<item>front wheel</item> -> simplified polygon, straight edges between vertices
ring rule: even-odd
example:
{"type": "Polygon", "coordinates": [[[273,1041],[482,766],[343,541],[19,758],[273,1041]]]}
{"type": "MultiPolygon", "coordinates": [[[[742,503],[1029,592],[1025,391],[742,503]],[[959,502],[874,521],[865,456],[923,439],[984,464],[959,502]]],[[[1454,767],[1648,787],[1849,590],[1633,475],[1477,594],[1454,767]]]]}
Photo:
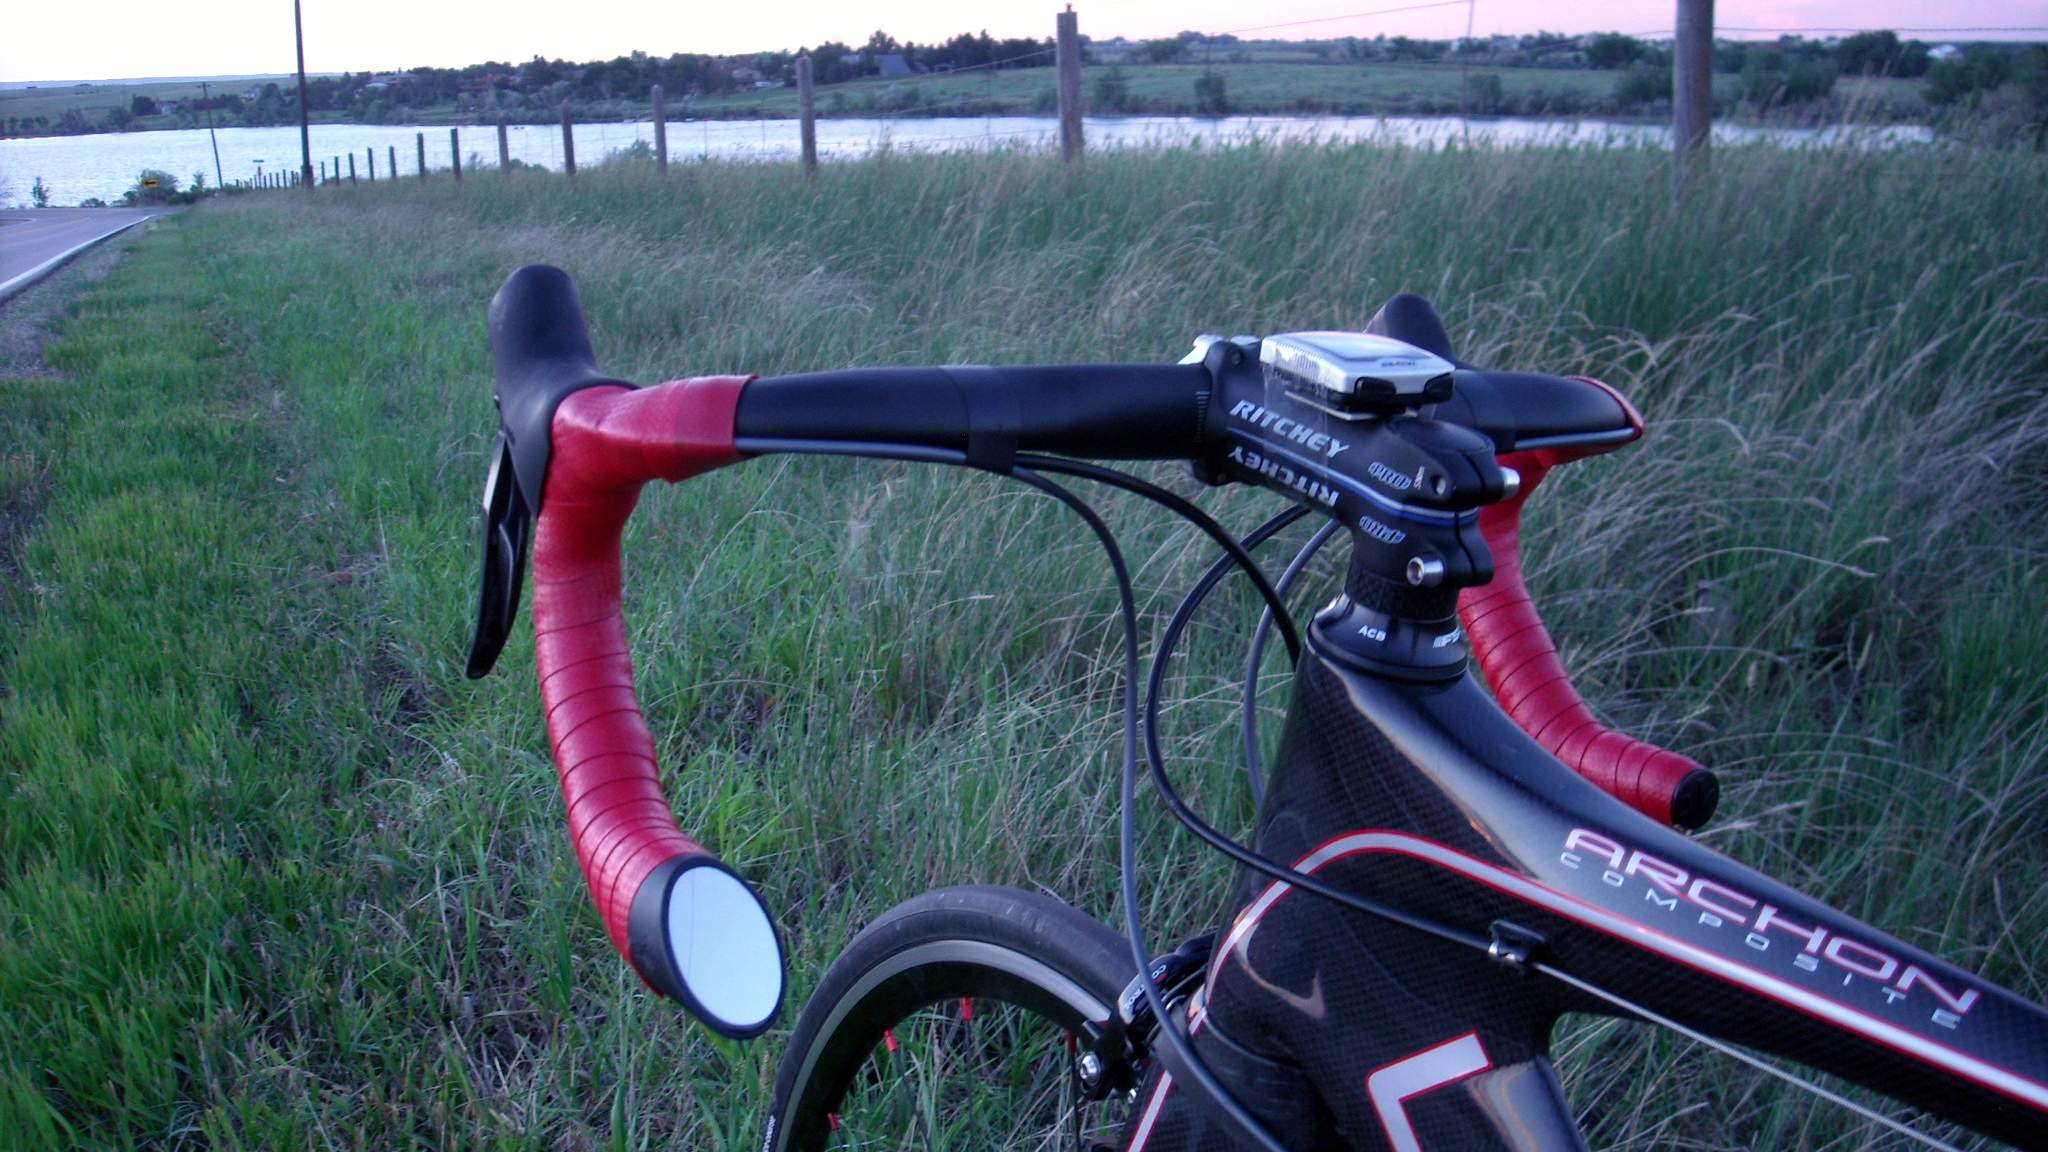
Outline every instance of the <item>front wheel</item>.
{"type": "Polygon", "coordinates": [[[931,891],[897,906],[861,932],[833,964],[801,1014],[779,1071],[765,1152],[823,1149],[1051,1149],[1116,1145],[1127,1106],[1121,1093],[1091,1104],[1080,1091],[1073,1068],[1085,1025],[1106,1023],[1135,971],[1124,937],[1066,904],[1035,893],[999,887],[962,887],[931,891]]]}

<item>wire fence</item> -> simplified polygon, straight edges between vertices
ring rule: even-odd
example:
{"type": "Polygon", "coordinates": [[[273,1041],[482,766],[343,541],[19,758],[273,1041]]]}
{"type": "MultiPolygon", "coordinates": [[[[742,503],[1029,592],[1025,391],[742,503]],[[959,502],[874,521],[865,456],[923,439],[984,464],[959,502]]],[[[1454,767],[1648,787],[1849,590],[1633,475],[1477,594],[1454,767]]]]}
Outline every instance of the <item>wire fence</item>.
{"type": "MultiPolygon", "coordinates": [[[[835,158],[887,150],[918,151],[1058,143],[1056,77],[1059,47],[1051,45],[962,66],[854,77],[814,89],[821,154],[835,158]]],[[[426,173],[452,167],[483,170],[526,165],[560,171],[572,167],[571,153],[586,166],[620,156],[653,156],[654,124],[630,115],[620,120],[592,118],[569,123],[512,125],[499,129],[504,145],[486,135],[479,147],[453,143],[444,161],[436,137],[421,155],[414,142],[368,146],[385,164],[365,164],[363,179],[425,178],[426,173]]],[[[798,92],[784,87],[746,95],[687,96],[670,100],[666,136],[678,157],[785,158],[800,155],[798,92]]],[[[1473,50],[1477,0],[1425,0],[1330,15],[1242,26],[1209,36],[1212,54],[1220,38],[1440,11],[1457,18],[1466,33],[1457,51],[1436,59],[1343,56],[1331,62],[1418,75],[1459,74],[1461,80],[1474,65],[1500,67],[1473,50]]],[[[2048,34],[2048,25],[1940,25],[1896,27],[1720,25],[1715,36],[1788,35],[1832,36],[1888,31],[1904,36],[2048,34]]],[[[1522,44],[1515,50],[1525,65],[1539,69],[1553,53],[1584,50],[1586,37],[1522,44]]],[[[1144,44],[1094,44],[1096,74],[1145,56],[1144,44]]],[[[1148,124],[1134,121],[1104,131],[1102,121],[1094,128],[1112,148],[1140,138],[1148,124]]],[[[1639,39],[1672,36],[1671,28],[1624,34],[1639,39]]],[[[1247,45],[1232,41],[1233,62],[1248,61],[1247,45]]],[[[329,181],[349,178],[339,161],[330,161],[329,181]]],[[[290,183],[288,177],[272,176],[265,184],[290,183]]],[[[1213,59],[1185,61],[1212,66],[1213,59]]],[[[1257,51],[1274,52],[1271,41],[1257,51]]]]}

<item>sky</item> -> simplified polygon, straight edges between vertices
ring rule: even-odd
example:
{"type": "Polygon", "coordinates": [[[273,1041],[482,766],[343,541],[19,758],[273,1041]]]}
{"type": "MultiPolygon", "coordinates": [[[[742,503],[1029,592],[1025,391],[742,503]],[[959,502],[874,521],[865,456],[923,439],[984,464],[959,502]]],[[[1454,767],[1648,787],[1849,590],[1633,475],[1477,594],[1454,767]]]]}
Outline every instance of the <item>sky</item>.
{"type": "MultiPolygon", "coordinates": [[[[930,42],[967,30],[1010,38],[1051,36],[1059,0],[879,0],[867,4],[833,0],[670,2],[642,0],[497,0],[491,3],[441,3],[434,0],[304,0],[308,71],[340,72],[525,60],[537,55],[579,61],[642,52],[733,54],[835,40],[859,45],[878,27],[903,40],[930,42]]],[[[291,5],[283,0],[206,0],[192,5],[146,0],[12,1],[0,28],[0,82],[163,76],[284,73],[294,69],[291,5]]],[[[1374,11],[1428,2],[1411,0],[1077,0],[1081,31],[1096,38],[1166,36],[1183,29],[1288,38],[1386,34],[1444,39],[1465,34],[1468,12],[1463,2],[1374,15],[1374,11]]],[[[2048,0],[1718,0],[1718,28],[2048,27],[2048,0]]],[[[1676,0],[1473,0],[1471,16],[1477,34],[1606,31],[1669,35],[1676,0]]],[[[1988,34],[1926,32],[1919,39],[2048,39],[2048,33],[1988,34]]],[[[1769,35],[1729,31],[1742,39],[1769,35]]]]}

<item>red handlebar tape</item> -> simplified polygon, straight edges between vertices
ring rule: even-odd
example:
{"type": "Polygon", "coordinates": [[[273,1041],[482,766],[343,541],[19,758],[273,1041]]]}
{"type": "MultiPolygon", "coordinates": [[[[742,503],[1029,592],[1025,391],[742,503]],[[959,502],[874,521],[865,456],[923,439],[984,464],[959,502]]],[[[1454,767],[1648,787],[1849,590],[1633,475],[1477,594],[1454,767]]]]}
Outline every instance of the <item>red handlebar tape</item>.
{"type": "Polygon", "coordinates": [[[1715,775],[1692,759],[1610,730],[1598,720],[1573,687],[1524,581],[1519,553],[1520,512],[1525,501],[1554,466],[1611,450],[1642,435],[1641,417],[1617,391],[1598,381],[1576,378],[1604,389],[1623,405],[1636,435],[1615,443],[1517,450],[1500,456],[1499,463],[1520,473],[1520,489],[1514,497],[1481,510],[1479,526],[1496,563],[1492,583],[1463,592],[1457,610],[1477,661],[1500,706],[1526,732],[1554,756],[1600,788],[1659,822],[1695,829],[1707,821],[1719,797],[1715,775]]]}
{"type": "Polygon", "coordinates": [[[655,990],[678,997],[671,973],[650,970],[647,951],[631,947],[629,924],[635,898],[656,868],[675,858],[712,855],[678,827],[660,783],[654,744],[640,711],[621,599],[620,537],[644,484],[653,479],[678,481],[743,459],[734,446],[734,416],[739,394],[751,377],[697,377],[642,390],[593,386],[561,401],[552,421],[553,450],[533,552],[533,611],[538,672],[549,736],[580,865],[614,945],[655,990]]]}

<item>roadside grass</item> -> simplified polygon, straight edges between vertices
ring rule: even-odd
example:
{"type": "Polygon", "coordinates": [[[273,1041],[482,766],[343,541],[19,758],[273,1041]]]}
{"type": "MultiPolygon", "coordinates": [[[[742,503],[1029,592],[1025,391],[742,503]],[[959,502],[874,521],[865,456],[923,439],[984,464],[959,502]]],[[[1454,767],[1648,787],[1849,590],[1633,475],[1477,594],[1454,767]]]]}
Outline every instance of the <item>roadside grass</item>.
{"type": "MultiPolygon", "coordinates": [[[[1177,357],[1193,334],[1359,325],[1394,290],[1433,295],[1470,359],[1606,377],[1650,416],[1647,443],[1558,475],[1533,509],[1531,574],[1576,675],[1609,719],[1722,767],[1730,790],[1707,842],[2039,1000],[2048,989],[2048,630],[2038,614],[2048,502],[2048,265],[2033,218],[2048,189],[2048,160],[2022,154],[1721,151],[1682,217],[1670,209],[1667,158],[1651,151],[1421,151],[1266,147],[1093,156],[1078,174],[1041,155],[881,156],[801,180],[781,166],[630,168],[216,201],[168,223],[84,303],[50,358],[63,377],[0,383],[2,496],[41,486],[0,653],[0,1130],[30,1147],[753,1147],[780,1044],[719,1042],[637,987],[590,912],[564,831],[523,636],[481,684],[459,675],[473,596],[474,505],[492,427],[483,304],[512,267],[545,259],[578,277],[605,368],[631,379],[888,363],[1177,357]]],[[[1050,502],[989,479],[874,463],[773,459],[649,494],[628,544],[628,605],[650,717],[684,821],[760,884],[788,940],[795,1007],[852,931],[890,905],[934,883],[1023,883],[1113,914],[1116,627],[1103,562],[1080,528],[1050,502]]],[[[1561,1065],[1598,1146],[1896,1146],[1851,1116],[1636,1028],[1592,1022],[1563,1036],[1561,1065]]],[[[1235,587],[1204,611],[1176,677],[1167,738],[1192,799],[1239,831],[1248,823],[1229,692],[1255,602],[1235,587]]],[[[1215,916],[1229,873],[1146,808],[1147,918],[1165,943],[1215,916]]],[[[1106,494],[1156,623],[1210,553],[1194,533],[1106,494]]],[[[1276,507],[1258,493],[1210,491],[1203,503],[1242,527],[1276,507]]],[[[1269,720],[1284,700],[1278,661],[1265,682],[1269,720]]]]}

